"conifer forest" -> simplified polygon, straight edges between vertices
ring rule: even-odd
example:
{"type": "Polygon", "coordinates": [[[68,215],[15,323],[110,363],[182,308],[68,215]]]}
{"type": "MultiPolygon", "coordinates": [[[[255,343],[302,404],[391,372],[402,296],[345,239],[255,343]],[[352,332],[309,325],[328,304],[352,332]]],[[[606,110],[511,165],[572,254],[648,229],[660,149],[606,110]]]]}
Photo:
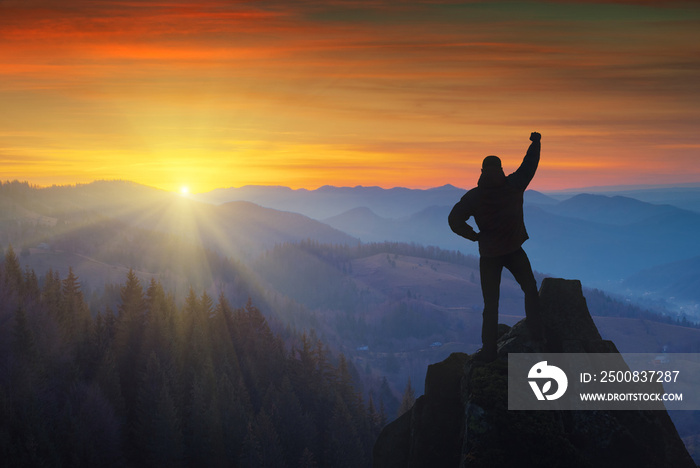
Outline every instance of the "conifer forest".
{"type": "Polygon", "coordinates": [[[226,467],[350,467],[369,466],[372,446],[386,419],[382,408],[362,398],[353,381],[353,367],[342,354],[335,355],[312,333],[285,337],[273,332],[261,312],[251,301],[239,307],[230,304],[223,295],[215,299],[192,289],[181,307],[156,279],[144,285],[131,270],[119,292],[117,307],[91,314],[81,291],[80,282],[72,270],[63,278],[51,271],[39,278],[31,269],[22,270],[16,254],[10,246],[0,269],[0,457],[4,466],[107,467],[226,467]]]}

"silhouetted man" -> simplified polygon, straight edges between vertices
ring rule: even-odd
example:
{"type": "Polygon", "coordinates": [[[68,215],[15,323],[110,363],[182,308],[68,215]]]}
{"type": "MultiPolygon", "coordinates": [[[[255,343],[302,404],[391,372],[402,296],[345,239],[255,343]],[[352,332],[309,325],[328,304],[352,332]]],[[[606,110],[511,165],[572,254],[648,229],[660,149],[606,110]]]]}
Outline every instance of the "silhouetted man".
{"type": "Polygon", "coordinates": [[[519,168],[507,177],[504,173],[498,156],[487,156],[483,161],[481,174],[477,187],[467,192],[454,207],[449,215],[448,221],[452,231],[465,238],[479,243],[481,284],[484,303],[482,330],[482,344],[481,357],[488,362],[496,358],[496,346],[501,274],[504,266],[511,272],[525,294],[526,322],[534,338],[539,341],[543,338],[539,310],[539,297],[536,283],[529,260],[521,245],[529,238],[524,225],[523,208],[523,194],[536,172],[540,157],[540,134],[534,131],[530,137],[531,143],[519,168]],[[480,232],[476,232],[466,221],[473,216],[480,232]]]}

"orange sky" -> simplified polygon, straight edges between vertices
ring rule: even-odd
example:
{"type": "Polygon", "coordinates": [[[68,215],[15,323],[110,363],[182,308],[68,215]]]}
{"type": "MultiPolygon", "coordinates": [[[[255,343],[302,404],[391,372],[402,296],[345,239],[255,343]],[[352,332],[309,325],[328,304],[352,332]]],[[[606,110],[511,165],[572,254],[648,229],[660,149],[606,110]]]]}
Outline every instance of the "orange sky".
{"type": "Polygon", "coordinates": [[[394,2],[362,0],[288,2],[276,1],[99,1],[0,0],[0,178],[26,180],[39,185],[83,183],[98,179],[126,179],[172,191],[188,185],[192,192],[252,184],[315,188],[322,185],[370,185],[424,188],[450,183],[467,188],[475,183],[483,156],[500,155],[507,171],[515,168],[526,149],[531,130],[543,133],[543,160],[531,188],[543,190],[599,185],[700,183],[700,3],[695,1],[499,2],[394,2]]]}

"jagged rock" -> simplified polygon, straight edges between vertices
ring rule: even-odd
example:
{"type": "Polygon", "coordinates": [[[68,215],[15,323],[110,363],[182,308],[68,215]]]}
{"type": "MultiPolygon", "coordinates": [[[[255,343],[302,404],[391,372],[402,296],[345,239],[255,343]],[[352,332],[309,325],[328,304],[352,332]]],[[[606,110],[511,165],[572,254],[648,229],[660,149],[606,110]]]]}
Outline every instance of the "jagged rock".
{"type": "Polygon", "coordinates": [[[501,325],[497,360],[487,365],[466,354],[456,352],[442,362],[428,366],[424,395],[419,397],[411,410],[384,428],[374,447],[374,467],[446,467],[481,468],[518,467],[617,468],[624,467],[647,468],[696,468],[667,413],[663,411],[508,411],[507,406],[507,354],[513,352],[617,353],[614,343],[602,339],[589,313],[579,281],[546,278],[539,289],[547,343],[545,347],[532,339],[523,320],[510,328],[501,325]]]}
{"type": "Polygon", "coordinates": [[[461,388],[462,372],[469,356],[463,353],[454,353],[445,360],[430,366],[427,371],[425,392],[416,401],[411,411],[406,412],[393,423],[395,429],[386,433],[385,437],[391,438],[391,442],[375,446],[375,458],[386,460],[386,467],[425,466],[437,467],[442,466],[456,466],[459,462],[459,450],[454,450],[461,445],[461,427],[463,423],[462,407],[460,394],[461,388]],[[382,453],[382,449],[387,449],[386,453],[382,453]]]}

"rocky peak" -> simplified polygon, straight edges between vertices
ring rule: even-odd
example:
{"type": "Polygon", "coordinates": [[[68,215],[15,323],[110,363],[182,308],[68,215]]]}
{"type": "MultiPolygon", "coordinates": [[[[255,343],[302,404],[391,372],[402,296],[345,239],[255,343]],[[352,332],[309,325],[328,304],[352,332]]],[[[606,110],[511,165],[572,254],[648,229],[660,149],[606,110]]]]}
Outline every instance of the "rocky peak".
{"type": "Polygon", "coordinates": [[[501,324],[497,360],[487,364],[479,362],[474,355],[455,353],[442,362],[428,366],[424,395],[418,398],[412,409],[385,427],[374,445],[374,468],[423,467],[519,467],[615,468],[624,467],[649,468],[696,468],[666,411],[508,411],[507,406],[508,371],[507,367],[508,353],[550,352],[555,353],[618,353],[614,343],[602,339],[589,313],[579,281],[545,278],[539,290],[547,343],[544,347],[532,340],[523,320],[510,328],[501,324]]]}

